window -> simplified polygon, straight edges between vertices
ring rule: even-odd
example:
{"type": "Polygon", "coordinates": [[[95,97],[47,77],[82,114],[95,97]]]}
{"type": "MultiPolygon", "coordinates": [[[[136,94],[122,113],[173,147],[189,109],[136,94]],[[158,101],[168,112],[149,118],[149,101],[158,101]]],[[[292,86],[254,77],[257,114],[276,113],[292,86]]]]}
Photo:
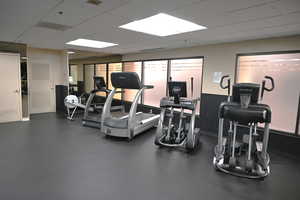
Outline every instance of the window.
{"type": "Polygon", "coordinates": [[[77,84],[78,78],[78,66],[76,65],[70,65],[69,72],[69,83],[72,84],[77,84]]]}
{"type": "Polygon", "coordinates": [[[166,60],[162,60],[158,61],[145,61],[144,64],[144,84],[147,85],[152,85],[155,87],[152,89],[145,90],[144,95],[144,104],[147,105],[158,107],[160,106],[160,100],[161,98],[166,96],[166,92],[167,74],[167,65],[168,61],[166,60]]]}
{"type": "MultiPolygon", "coordinates": [[[[171,60],[170,77],[174,81],[186,81],[187,83],[187,97],[192,99],[199,98],[201,95],[202,71],[203,59],[201,58],[198,58],[194,59],[179,59],[171,60]],[[193,83],[193,91],[192,88],[192,81],[193,83]]],[[[200,106],[198,102],[198,105],[196,109],[196,113],[199,113],[199,110],[200,106]]]]}
{"type": "Polygon", "coordinates": [[[78,86],[77,88],[78,78],[78,66],[76,65],[70,65],[69,68],[69,93],[72,94],[76,94],[77,91],[78,93],[78,86]]]}
{"type": "MultiPolygon", "coordinates": [[[[123,66],[123,71],[126,72],[136,72],[139,76],[141,81],[141,74],[142,66],[142,62],[125,62],[123,66]]],[[[123,99],[126,101],[133,101],[135,96],[138,91],[139,90],[126,90],[125,88],[123,95],[123,99]]]]}
{"type": "Polygon", "coordinates": [[[263,103],[268,104],[272,109],[272,120],[271,127],[272,129],[291,133],[295,133],[300,89],[300,53],[292,53],[290,54],[279,54],[265,55],[243,56],[239,56],[237,72],[237,82],[255,82],[261,84],[261,82],[266,75],[273,77],[275,82],[275,89],[271,92],[266,92],[264,95],[263,103]]]}
{"type": "Polygon", "coordinates": [[[94,64],[89,65],[88,63],[88,65],[84,65],[84,82],[85,92],[88,93],[94,89],[94,79],[93,81],[94,73],[94,64]]]}
{"type": "Polygon", "coordinates": [[[107,82],[106,77],[107,79],[106,74],[106,64],[96,64],[95,69],[95,75],[98,76],[103,77],[105,81],[106,82],[107,82]]]}
{"type": "MultiPolygon", "coordinates": [[[[108,68],[109,66],[108,71],[108,75],[109,79],[108,88],[111,89],[113,88],[111,82],[111,73],[114,72],[122,72],[122,63],[109,63],[108,68]]],[[[120,100],[121,100],[121,93],[118,93],[114,95],[114,98],[120,100]]],[[[121,89],[117,90],[120,91],[120,90],[121,89]]]]}
{"type": "MultiPolygon", "coordinates": [[[[106,69],[106,64],[96,64],[95,67],[95,76],[99,76],[104,78],[106,84],[107,84],[106,69]]],[[[106,93],[104,92],[97,92],[97,95],[101,96],[106,97],[106,93]]]]}

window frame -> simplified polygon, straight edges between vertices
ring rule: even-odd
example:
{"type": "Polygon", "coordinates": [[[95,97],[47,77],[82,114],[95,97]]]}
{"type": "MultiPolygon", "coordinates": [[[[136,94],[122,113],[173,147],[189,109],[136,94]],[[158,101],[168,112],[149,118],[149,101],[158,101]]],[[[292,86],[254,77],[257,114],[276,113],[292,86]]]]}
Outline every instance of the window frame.
{"type": "MultiPolygon", "coordinates": [[[[85,84],[85,67],[88,65],[94,65],[94,75],[96,75],[96,65],[99,64],[105,64],[106,66],[106,79],[107,89],[108,87],[108,82],[110,78],[108,75],[109,73],[109,64],[120,63],[121,63],[122,67],[122,72],[124,69],[124,63],[129,62],[141,62],[141,83],[144,84],[144,63],[150,61],[157,61],[166,60],[167,62],[167,74],[166,89],[165,93],[167,97],[168,93],[168,89],[167,86],[171,71],[171,62],[172,60],[191,59],[202,59],[202,65],[201,80],[200,101],[198,106],[200,111],[200,112],[195,115],[200,116],[201,111],[200,106],[201,108],[201,97],[203,89],[203,74],[205,63],[205,57],[203,56],[192,56],[188,57],[171,57],[165,58],[147,59],[127,60],[123,61],[103,62],[89,63],[83,64],[83,80],[85,84]]],[[[144,104],[144,92],[141,96],[141,103],[145,108],[150,109],[159,109],[159,107],[156,107],[144,104]]],[[[123,94],[121,94],[121,100],[125,102],[124,97],[123,99],[123,94]]],[[[95,90],[95,86],[94,84],[94,88],[95,90]]]]}
{"type": "MultiPolygon", "coordinates": [[[[238,71],[239,63],[239,57],[244,56],[252,56],[267,55],[286,54],[291,54],[300,53],[300,50],[288,50],[286,51],[279,51],[261,52],[243,53],[237,53],[236,56],[235,64],[234,77],[234,84],[238,83],[237,82],[238,71]]],[[[296,124],[294,130],[294,132],[289,132],[281,131],[274,129],[270,129],[271,132],[276,134],[283,135],[287,136],[300,138],[299,128],[300,120],[300,97],[299,95],[298,102],[298,107],[296,117],[296,124]]],[[[258,127],[258,130],[262,130],[263,129],[258,127]]]]}
{"type": "MultiPolygon", "coordinates": [[[[109,65],[112,64],[116,64],[120,63],[121,65],[121,70],[123,73],[123,68],[124,66],[123,61],[118,61],[120,62],[116,61],[113,61],[115,62],[107,62],[106,65],[106,81],[107,79],[106,84],[106,88],[109,89],[110,89],[109,86],[110,77],[109,76],[109,65]]],[[[125,101],[122,99],[124,99],[123,97],[123,93],[120,93],[121,97],[121,99],[117,99],[117,100],[121,101],[125,101]]],[[[121,90],[122,92],[122,89],[121,90]]]]}
{"type": "MultiPolygon", "coordinates": [[[[83,64],[83,80],[84,84],[86,80],[85,77],[85,67],[89,65],[93,65],[94,67],[94,76],[96,76],[96,65],[105,65],[106,70],[105,68],[106,74],[105,72],[106,76],[106,80],[109,80],[107,79],[108,77],[108,66],[109,62],[101,62],[99,63],[89,63],[83,64]]],[[[95,83],[94,85],[94,90],[95,88],[95,83]]]]}
{"type": "MultiPolygon", "coordinates": [[[[124,69],[125,63],[129,63],[140,62],[141,64],[141,80],[140,80],[142,85],[144,85],[144,77],[143,79],[144,73],[144,62],[142,61],[122,61],[122,72],[124,72],[124,69]]],[[[144,92],[143,92],[140,98],[139,103],[143,105],[144,105],[144,92]]],[[[124,95],[122,92],[122,101],[129,103],[133,103],[130,101],[128,101],[124,100],[124,95]]]]}
{"type": "MultiPolygon", "coordinates": [[[[168,87],[167,89],[168,80],[170,79],[171,69],[171,60],[191,59],[202,59],[202,64],[201,81],[200,100],[198,107],[200,112],[196,114],[196,116],[200,116],[201,111],[200,106],[201,108],[201,97],[203,89],[203,75],[205,64],[205,57],[203,56],[193,56],[191,57],[172,57],[164,58],[150,59],[130,60],[122,61],[122,63],[129,62],[142,62],[142,75],[141,73],[142,79],[141,81],[143,85],[144,83],[144,62],[153,61],[157,61],[166,60],[167,62],[167,73],[166,92],[166,97],[168,94],[168,87]]],[[[156,107],[144,104],[144,94],[142,94],[142,104],[145,108],[150,109],[156,109],[160,107],[156,107]]],[[[189,113],[188,115],[190,115],[189,113]]]]}
{"type": "MultiPolygon", "coordinates": [[[[96,72],[95,68],[96,66],[97,65],[93,63],[89,64],[90,63],[86,64],[83,64],[83,77],[84,89],[86,85],[85,86],[86,80],[85,71],[87,66],[88,68],[88,65],[92,65],[91,66],[93,65],[94,70],[92,71],[95,73],[93,73],[95,77],[96,72]]],[[[88,93],[91,91],[86,91],[84,92],[88,93]]],[[[95,82],[94,85],[93,89],[95,89],[95,82]]]]}

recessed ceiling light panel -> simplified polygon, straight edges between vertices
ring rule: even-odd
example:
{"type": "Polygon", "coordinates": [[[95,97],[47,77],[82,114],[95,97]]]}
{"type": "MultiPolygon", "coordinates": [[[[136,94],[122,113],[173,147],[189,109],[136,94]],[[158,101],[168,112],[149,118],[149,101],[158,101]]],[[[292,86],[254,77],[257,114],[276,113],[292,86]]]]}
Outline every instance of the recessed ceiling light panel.
{"type": "Polygon", "coordinates": [[[78,39],[65,43],[69,45],[70,45],[86,47],[95,48],[104,48],[119,45],[117,44],[106,42],[93,40],[83,39],[78,39]]]}
{"type": "Polygon", "coordinates": [[[183,33],[207,29],[207,27],[199,25],[189,21],[182,19],[163,13],[158,14],[150,17],[135,21],[129,23],[121,26],[119,27],[121,28],[130,30],[149,34],[159,36],[168,36],[183,33]]]}

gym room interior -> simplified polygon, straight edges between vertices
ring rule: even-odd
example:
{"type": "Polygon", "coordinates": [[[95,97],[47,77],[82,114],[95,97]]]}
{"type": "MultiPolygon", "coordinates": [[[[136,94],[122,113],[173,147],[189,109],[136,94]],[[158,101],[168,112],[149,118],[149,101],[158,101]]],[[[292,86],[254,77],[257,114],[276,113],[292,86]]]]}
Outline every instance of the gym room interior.
{"type": "Polygon", "coordinates": [[[215,200],[224,198],[234,200],[300,200],[300,1],[295,0],[73,0],[9,0],[0,2],[0,98],[0,199],[5,200],[166,200],[215,200]]]}

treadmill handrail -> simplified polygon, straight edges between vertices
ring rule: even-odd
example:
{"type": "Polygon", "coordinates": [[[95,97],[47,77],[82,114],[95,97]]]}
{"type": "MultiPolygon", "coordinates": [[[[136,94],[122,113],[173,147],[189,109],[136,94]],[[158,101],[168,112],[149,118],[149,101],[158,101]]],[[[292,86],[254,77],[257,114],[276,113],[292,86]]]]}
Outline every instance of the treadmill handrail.
{"type": "Polygon", "coordinates": [[[85,107],[83,119],[86,119],[88,117],[89,109],[90,108],[95,95],[97,94],[92,92],[91,92],[86,103],[86,107],[85,107]]]}
{"type": "Polygon", "coordinates": [[[135,122],[136,118],[136,113],[138,102],[145,88],[146,87],[144,87],[140,89],[135,96],[135,97],[131,106],[130,109],[128,116],[129,116],[128,119],[128,126],[129,130],[130,138],[132,138],[134,133],[134,128],[136,124],[135,122]]]}
{"type": "Polygon", "coordinates": [[[107,98],[102,111],[101,120],[101,127],[104,127],[104,122],[106,118],[110,118],[111,116],[111,106],[114,95],[116,91],[116,88],[114,88],[109,94],[107,98]]]}

